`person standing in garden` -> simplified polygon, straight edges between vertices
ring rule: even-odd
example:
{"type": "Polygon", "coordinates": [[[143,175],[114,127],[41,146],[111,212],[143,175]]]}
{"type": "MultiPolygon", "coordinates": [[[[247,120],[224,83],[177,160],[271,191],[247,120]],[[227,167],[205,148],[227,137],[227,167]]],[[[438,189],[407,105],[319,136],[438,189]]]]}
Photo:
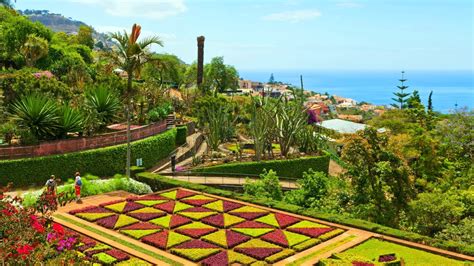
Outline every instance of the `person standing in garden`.
{"type": "Polygon", "coordinates": [[[81,202],[81,196],[82,180],[80,174],[80,172],[76,172],[75,175],[75,186],[76,202],[79,203],[81,202]]]}
{"type": "Polygon", "coordinates": [[[51,174],[50,179],[48,179],[45,185],[47,190],[47,193],[52,196],[55,197],[56,197],[56,193],[57,185],[56,178],[53,174],[52,176],[51,174]]]}

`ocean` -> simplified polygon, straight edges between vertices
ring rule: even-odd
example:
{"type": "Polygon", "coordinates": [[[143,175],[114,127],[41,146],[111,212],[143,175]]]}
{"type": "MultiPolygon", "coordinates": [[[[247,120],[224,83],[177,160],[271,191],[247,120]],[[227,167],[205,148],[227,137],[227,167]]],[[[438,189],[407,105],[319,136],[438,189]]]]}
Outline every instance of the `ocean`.
{"type": "MultiPolygon", "coordinates": [[[[359,102],[364,101],[378,105],[387,105],[393,102],[392,98],[394,92],[398,91],[397,85],[401,85],[399,81],[401,73],[397,71],[296,71],[293,70],[289,71],[239,71],[240,76],[245,79],[249,79],[255,81],[267,82],[272,72],[275,80],[294,85],[300,87],[300,75],[303,75],[304,89],[322,93],[327,92],[332,95],[336,95],[353,99],[359,102]]],[[[444,113],[448,113],[458,108],[466,107],[470,109],[474,108],[474,71],[405,71],[405,77],[408,81],[404,84],[410,87],[406,91],[410,93],[417,89],[425,106],[426,106],[430,91],[434,91],[432,97],[434,110],[444,113]]]]}

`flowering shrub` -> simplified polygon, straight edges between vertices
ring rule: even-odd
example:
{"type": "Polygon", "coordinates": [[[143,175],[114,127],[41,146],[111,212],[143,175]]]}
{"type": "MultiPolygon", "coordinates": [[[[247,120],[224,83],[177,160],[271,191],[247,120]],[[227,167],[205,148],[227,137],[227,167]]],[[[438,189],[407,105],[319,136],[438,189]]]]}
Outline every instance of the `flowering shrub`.
{"type": "Polygon", "coordinates": [[[57,197],[42,195],[41,206],[36,208],[23,208],[21,199],[17,197],[5,196],[4,192],[11,188],[11,184],[0,191],[0,260],[7,264],[15,264],[20,260],[27,264],[33,264],[55,258],[59,257],[66,258],[75,262],[78,258],[71,253],[67,254],[63,254],[73,249],[76,244],[76,238],[68,235],[62,226],[52,222],[50,215],[50,211],[56,209],[58,205],[63,203],[58,201],[57,197]],[[36,213],[37,210],[42,212],[39,217],[36,213]]]}

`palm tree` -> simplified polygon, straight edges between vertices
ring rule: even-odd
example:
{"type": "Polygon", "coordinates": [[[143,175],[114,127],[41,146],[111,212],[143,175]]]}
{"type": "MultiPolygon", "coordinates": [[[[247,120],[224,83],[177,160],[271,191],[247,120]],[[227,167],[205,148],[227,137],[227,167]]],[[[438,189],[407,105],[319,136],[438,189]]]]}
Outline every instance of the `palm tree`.
{"type": "Polygon", "coordinates": [[[131,139],[130,128],[131,97],[132,91],[132,82],[134,74],[147,62],[150,61],[151,54],[147,48],[153,44],[156,44],[162,46],[162,41],[156,36],[145,38],[140,41],[137,41],[141,32],[141,26],[134,24],[130,36],[125,30],[123,33],[119,32],[111,34],[111,38],[117,41],[118,43],[117,47],[118,49],[117,53],[112,54],[113,61],[123,70],[127,72],[127,89],[125,94],[126,102],[127,132],[127,151],[126,174],[130,178],[131,149],[130,144],[131,139]]]}

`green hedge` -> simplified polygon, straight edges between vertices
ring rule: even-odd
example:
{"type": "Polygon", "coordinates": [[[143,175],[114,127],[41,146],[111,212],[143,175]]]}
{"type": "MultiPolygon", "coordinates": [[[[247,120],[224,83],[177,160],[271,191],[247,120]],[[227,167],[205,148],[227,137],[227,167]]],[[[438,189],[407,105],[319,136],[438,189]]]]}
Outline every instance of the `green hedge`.
{"type": "Polygon", "coordinates": [[[469,255],[474,255],[474,245],[464,245],[451,241],[445,241],[432,238],[414,233],[388,227],[363,220],[347,217],[342,215],[323,213],[309,209],[279,201],[274,201],[241,194],[236,192],[220,189],[199,184],[195,184],[183,181],[172,179],[148,172],[136,174],[136,179],[141,182],[146,183],[155,191],[177,187],[181,187],[203,192],[256,204],[306,216],[358,228],[377,233],[428,245],[469,255]]]}
{"type": "MultiPolygon", "coordinates": [[[[49,176],[53,174],[57,177],[66,180],[73,177],[74,173],[79,170],[82,174],[88,173],[99,176],[112,176],[117,173],[124,173],[126,158],[126,144],[119,145],[72,153],[42,157],[0,161],[0,185],[3,186],[12,181],[15,187],[41,186],[45,183],[49,176]]],[[[172,129],[158,135],[144,139],[136,141],[132,143],[132,166],[138,158],[142,158],[144,168],[150,168],[162,159],[166,158],[175,149],[176,129],[172,129]]]]}
{"type": "Polygon", "coordinates": [[[326,173],[328,173],[330,157],[328,153],[326,155],[314,157],[307,157],[295,159],[281,160],[275,160],[255,162],[228,163],[219,165],[200,168],[193,169],[192,173],[226,173],[224,174],[258,175],[262,173],[264,169],[270,170],[271,169],[277,172],[278,176],[292,178],[301,178],[304,172],[308,171],[311,167],[315,171],[320,171],[326,173]]]}
{"type": "Polygon", "coordinates": [[[176,138],[176,145],[182,145],[186,143],[187,135],[187,127],[185,126],[181,126],[176,128],[177,129],[176,138]]]}

